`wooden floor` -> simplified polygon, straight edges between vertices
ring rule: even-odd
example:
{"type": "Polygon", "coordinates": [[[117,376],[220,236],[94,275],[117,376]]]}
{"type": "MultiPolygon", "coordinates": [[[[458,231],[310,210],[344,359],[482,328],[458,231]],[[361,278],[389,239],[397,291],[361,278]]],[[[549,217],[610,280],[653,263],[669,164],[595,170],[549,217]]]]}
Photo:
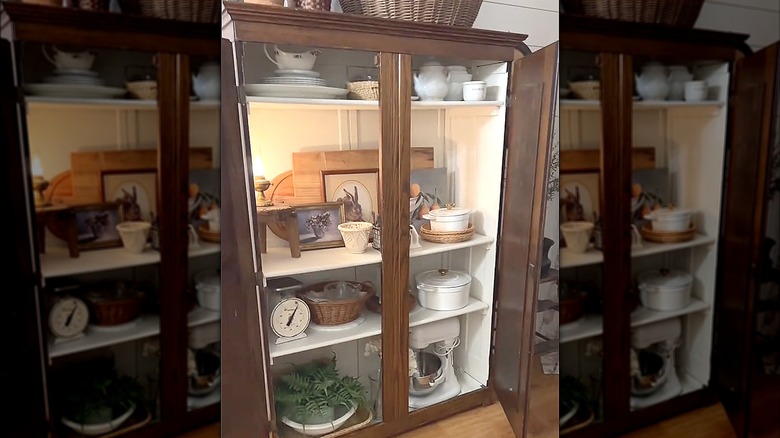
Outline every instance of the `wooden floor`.
{"type": "MultiPolygon", "coordinates": [[[[442,438],[463,436],[468,437],[514,438],[508,422],[499,404],[489,406],[472,410],[402,435],[399,438],[442,438]]],[[[721,405],[717,404],[712,406],[693,411],[624,436],[620,438],[737,438],[721,405]]],[[[179,437],[180,438],[219,438],[219,426],[216,424],[179,437]]]]}

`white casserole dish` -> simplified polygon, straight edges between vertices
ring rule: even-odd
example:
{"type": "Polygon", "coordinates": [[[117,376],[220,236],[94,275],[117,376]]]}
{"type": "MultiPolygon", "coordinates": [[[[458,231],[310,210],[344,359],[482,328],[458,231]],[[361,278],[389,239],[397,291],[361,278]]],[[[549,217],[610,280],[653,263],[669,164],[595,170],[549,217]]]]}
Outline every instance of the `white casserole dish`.
{"type": "Polygon", "coordinates": [[[450,207],[432,210],[422,217],[430,221],[431,230],[435,232],[440,231],[451,231],[456,232],[468,230],[469,221],[471,216],[471,210],[462,208],[450,207]]]}
{"type": "Polygon", "coordinates": [[[205,271],[195,275],[195,282],[196,296],[199,306],[206,309],[218,311],[221,309],[221,277],[217,271],[205,271]]]}
{"type": "Polygon", "coordinates": [[[690,228],[692,212],[687,209],[669,208],[662,208],[645,215],[644,218],[652,221],[652,228],[654,231],[669,232],[682,232],[686,231],[690,228]]]}
{"type": "Polygon", "coordinates": [[[421,306],[433,310],[455,310],[460,309],[468,305],[471,280],[471,276],[464,272],[445,269],[439,269],[422,272],[415,277],[418,293],[418,299],[421,306]]]}
{"type": "Polygon", "coordinates": [[[649,309],[664,311],[674,310],[686,307],[690,302],[693,277],[688,273],[681,271],[662,269],[643,272],[638,276],[640,295],[640,300],[643,306],[649,309]]]}

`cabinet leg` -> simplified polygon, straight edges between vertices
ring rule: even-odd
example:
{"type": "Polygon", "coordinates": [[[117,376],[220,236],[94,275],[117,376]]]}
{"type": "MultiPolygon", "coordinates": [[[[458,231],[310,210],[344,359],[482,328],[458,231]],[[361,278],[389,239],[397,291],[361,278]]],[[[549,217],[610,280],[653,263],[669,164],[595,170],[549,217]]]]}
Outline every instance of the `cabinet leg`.
{"type": "Polygon", "coordinates": [[[300,258],[301,256],[299,237],[298,228],[298,223],[297,216],[294,214],[289,216],[286,220],[286,225],[288,241],[289,242],[291,255],[294,258],[300,258]]]}

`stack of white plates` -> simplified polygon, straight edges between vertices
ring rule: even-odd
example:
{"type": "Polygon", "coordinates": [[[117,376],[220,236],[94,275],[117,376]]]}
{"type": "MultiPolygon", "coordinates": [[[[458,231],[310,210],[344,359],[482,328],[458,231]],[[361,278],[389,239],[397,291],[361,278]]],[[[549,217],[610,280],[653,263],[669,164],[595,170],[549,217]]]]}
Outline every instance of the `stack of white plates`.
{"type": "Polygon", "coordinates": [[[32,84],[26,84],[26,90],[33,95],[55,97],[82,98],[111,98],[123,96],[127,91],[123,88],[107,87],[96,72],[89,70],[67,69],[59,69],[54,71],[52,75],[46,77],[42,83],[32,84]]]}
{"type": "Polygon", "coordinates": [[[275,97],[324,99],[335,99],[342,98],[347,95],[348,90],[340,88],[328,87],[325,80],[320,78],[319,72],[308,70],[275,70],[275,76],[264,78],[259,84],[247,84],[245,88],[248,95],[268,97],[275,97]]]}

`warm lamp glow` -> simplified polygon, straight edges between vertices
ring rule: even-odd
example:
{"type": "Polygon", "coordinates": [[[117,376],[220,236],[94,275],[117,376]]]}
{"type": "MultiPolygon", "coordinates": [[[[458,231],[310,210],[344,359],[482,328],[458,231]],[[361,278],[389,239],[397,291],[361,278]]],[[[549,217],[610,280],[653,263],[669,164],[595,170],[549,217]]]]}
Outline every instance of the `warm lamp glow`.
{"type": "Polygon", "coordinates": [[[32,162],[32,182],[35,207],[45,207],[51,204],[45,199],[43,192],[49,186],[49,182],[44,179],[43,174],[42,167],[40,163],[40,159],[36,156],[34,156],[32,162]]]}
{"type": "Polygon", "coordinates": [[[265,175],[265,171],[262,160],[259,154],[257,154],[253,156],[252,161],[253,169],[253,173],[255,177],[261,177],[265,175]]]}
{"type": "Polygon", "coordinates": [[[32,175],[35,176],[43,176],[43,172],[39,157],[38,156],[34,156],[32,162],[32,175]]]}

